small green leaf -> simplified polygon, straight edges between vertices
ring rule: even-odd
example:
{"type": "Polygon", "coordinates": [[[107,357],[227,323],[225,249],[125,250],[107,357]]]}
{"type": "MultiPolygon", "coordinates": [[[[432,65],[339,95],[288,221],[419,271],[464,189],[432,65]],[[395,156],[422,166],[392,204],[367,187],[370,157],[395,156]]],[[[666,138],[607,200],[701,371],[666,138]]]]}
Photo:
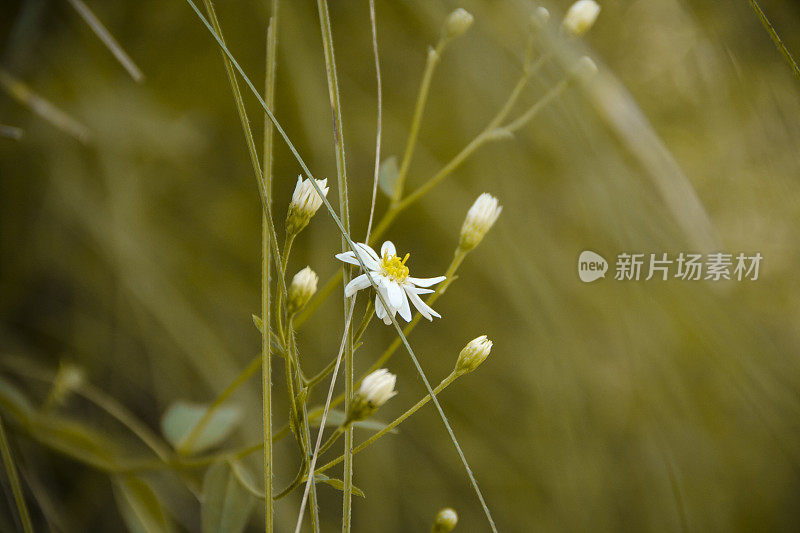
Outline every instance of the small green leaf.
{"type": "MultiPolygon", "coordinates": [[[[331,478],[327,476],[323,473],[315,473],[314,477],[316,482],[320,483],[324,483],[329,485],[343,492],[344,488],[344,484],[342,480],[335,478],[331,478]]],[[[365,493],[359,488],[353,485],[351,488],[351,493],[361,497],[365,497],[365,493]]]]}
{"type": "Polygon", "coordinates": [[[394,156],[390,156],[381,163],[379,170],[379,184],[382,191],[387,196],[391,198],[393,195],[399,172],[397,162],[397,158],[394,156]]]}
{"type": "MultiPolygon", "coordinates": [[[[181,401],[172,404],[165,413],[161,421],[162,432],[166,438],[176,449],[180,448],[193,429],[206,413],[208,406],[181,401]]],[[[241,413],[238,406],[220,406],[214,411],[200,432],[191,444],[184,452],[189,453],[195,453],[216,445],[223,441],[233,430],[240,418],[241,413]]]]}
{"type": "MultiPolygon", "coordinates": [[[[218,462],[210,466],[206,472],[203,483],[202,520],[202,533],[242,532],[245,528],[250,514],[256,501],[252,494],[247,490],[237,478],[230,465],[226,462],[218,462]]],[[[241,468],[239,474],[248,477],[247,482],[252,485],[247,469],[241,468]]]]}
{"type": "MultiPolygon", "coordinates": [[[[326,420],[326,427],[337,427],[343,424],[346,418],[344,411],[333,409],[328,411],[328,414],[326,420]]],[[[375,420],[367,419],[362,421],[354,422],[352,426],[375,431],[379,431],[385,429],[388,424],[375,420]]],[[[317,419],[311,422],[315,427],[319,426],[320,419],[317,419]]],[[[389,432],[392,433],[396,433],[398,432],[394,429],[389,432]]]]}
{"type": "Polygon", "coordinates": [[[114,494],[120,511],[128,530],[132,533],[155,533],[172,531],[171,523],[153,490],[142,479],[132,476],[114,478],[114,494]]]}

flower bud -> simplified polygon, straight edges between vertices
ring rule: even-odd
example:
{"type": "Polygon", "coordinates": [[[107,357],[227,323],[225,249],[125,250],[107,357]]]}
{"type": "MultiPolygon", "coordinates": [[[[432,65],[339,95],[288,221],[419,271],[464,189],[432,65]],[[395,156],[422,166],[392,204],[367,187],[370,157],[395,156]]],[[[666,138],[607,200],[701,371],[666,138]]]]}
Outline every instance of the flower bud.
{"type": "Polygon", "coordinates": [[[531,17],[531,22],[534,28],[537,29],[543,28],[546,25],[550,18],[550,11],[543,7],[537,7],[534,11],[531,17]]]}
{"type": "Polygon", "coordinates": [[[503,208],[499,206],[497,198],[487,193],[483,193],[477,199],[469,210],[461,229],[459,247],[464,251],[469,251],[479,244],[485,235],[495,222],[503,208]]]}
{"type": "Polygon", "coordinates": [[[53,382],[53,386],[50,393],[49,401],[56,405],[63,404],[69,395],[83,384],[85,380],[85,375],[82,369],[70,363],[67,363],[60,366],[53,382]]]}
{"type": "Polygon", "coordinates": [[[456,365],[456,372],[461,373],[466,373],[475,370],[487,358],[490,353],[493,343],[486,335],[481,335],[468,343],[462,350],[459,355],[456,365]]]}
{"type": "Polygon", "coordinates": [[[305,306],[317,290],[318,275],[308,266],[295,274],[288,290],[288,308],[289,314],[295,313],[305,306]]]}
{"type": "Polygon", "coordinates": [[[440,510],[436,516],[432,530],[432,533],[449,533],[456,527],[458,520],[458,516],[455,510],[451,508],[444,508],[440,510]]]}
{"type": "MultiPolygon", "coordinates": [[[[297,234],[308,224],[310,220],[321,206],[323,201],[311,183],[309,178],[303,179],[302,176],[298,176],[298,180],[289,205],[286,222],[286,230],[288,234],[293,235],[297,234]]],[[[327,179],[322,180],[315,180],[317,184],[325,197],[328,194],[327,179]]]]}
{"type": "Polygon", "coordinates": [[[347,417],[345,424],[356,421],[364,420],[373,414],[383,404],[396,394],[394,390],[396,379],[396,375],[392,374],[386,369],[379,369],[366,376],[362,381],[359,389],[352,400],[349,407],[347,417]]]}
{"type": "Polygon", "coordinates": [[[562,24],[565,31],[573,36],[580,36],[589,30],[595,22],[599,14],[601,7],[593,0],[578,0],[569,8],[563,20],[562,24]]]}
{"type": "Polygon", "coordinates": [[[445,39],[452,39],[460,36],[466,32],[470,27],[473,24],[474,18],[470,13],[462,8],[458,8],[450,13],[444,24],[443,30],[445,39]]]}

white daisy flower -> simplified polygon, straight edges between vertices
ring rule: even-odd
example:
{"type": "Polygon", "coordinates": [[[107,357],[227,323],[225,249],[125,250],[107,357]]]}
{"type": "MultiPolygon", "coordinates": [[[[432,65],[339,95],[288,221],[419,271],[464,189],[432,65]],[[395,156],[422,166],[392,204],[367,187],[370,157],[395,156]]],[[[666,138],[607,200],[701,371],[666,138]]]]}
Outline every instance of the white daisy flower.
{"type": "MultiPolygon", "coordinates": [[[[434,317],[442,317],[424,302],[419,295],[435,292],[426,288],[446,280],[444,276],[429,278],[417,278],[409,276],[409,269],[405,264],[411,254],[406,254],[402,260],[398,257],[394,244],[387,240],[382,244],[380,257],[369,245],[362,243],[356,243],[356,247],[359,251],[359,256],[369,272],[388,307],[387,309],[376,294],[375,311],[378,318],[383,320],[385,324],[392,324],[391,318],[398,313],[407,322],[411,321],[412,316],[409,300],[426,319],[430,320],[434,317]]],[[[350,297],[359,290],[370,287],[370,280],[365,272],[353,279],[345,288],[345,296],[350,297]]],[[[350,264],[360,266],[353,250],[335,255],[337,259],[350,264]]]]}

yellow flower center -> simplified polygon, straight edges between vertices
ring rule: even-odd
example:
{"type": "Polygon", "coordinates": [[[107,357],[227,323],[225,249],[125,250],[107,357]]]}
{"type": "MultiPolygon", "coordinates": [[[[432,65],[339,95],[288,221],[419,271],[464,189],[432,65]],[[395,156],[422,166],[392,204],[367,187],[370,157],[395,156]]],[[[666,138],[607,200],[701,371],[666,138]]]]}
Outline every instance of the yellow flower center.
{"type": "Polygon", "coordinates": [[[404,265],[411,255],[408,252],[402,260],[397,255],[390,255],[386,254],[382,257],[380,265],[384,274],[398,282],[402,282],[409,276],[409,269],[404,265]]]}

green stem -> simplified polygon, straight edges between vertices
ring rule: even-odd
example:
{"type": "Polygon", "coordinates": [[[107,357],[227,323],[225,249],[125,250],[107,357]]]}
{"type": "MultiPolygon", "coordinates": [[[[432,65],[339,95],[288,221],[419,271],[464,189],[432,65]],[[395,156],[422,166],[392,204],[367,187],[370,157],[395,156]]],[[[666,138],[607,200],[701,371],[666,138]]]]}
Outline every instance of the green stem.
{"type": "Polygon", "coordinates": [[[398,203],[402,197],[405,181],[415,147],[423,115],[430,89],[431,82],[435,69],[439,62],[441,54],[448,40],[441,39],[434,49],[434,47],[429,48],[427,56],[425,68],[418,93],[414,113],[404,154],[398,173],[394,191],[391,201],[392,205],[398,203]]]}
{"type": "MultiPolygon", "coordinates": [[[[317,4],[323,45],[329,96],[333,117],[334,144],[335,144],[341,224],[344,234],[350,233],[346,162],[339,88],[329,10],[327,0],[317,0],[317,4]]],[[[352,443],[352,428],[348,428],[345,433],[345,461],[343,477],[343,505],[342,532],[349,532],[351,527],[352,483],[353,470],[351,453],[352,443]]],[[[348,397],[352,395],[353,381],[353,370],[352,329],[347,328],[344,355],[345,390],[348,397]]],[[[349,238],[343,235],[342,250],[344,252],[352,248],[349,238]]],[[[344,266],[343,278],[345,283],[349,282],[349,270],[344,266]]],[[[347,316],[348,302],[346,297],[343,302],[345,317],[347,316]]],[[[310,480],[313,494],[314,479],[310,480]]]]}
{"type": "MultiPolygon", "coordinates": [[[[405,412],[385,427],[365,441],[356,446],[353,451],[354,454],[360,452],[391,431],[425,405],[432,399],[429,393],[405,412]]],[[[434,395],[438,395],[456,379],[460,375],[453,372],[444,379],[433,391],[434,395]]],[[[343,460],[343,455],[317,469],[317,472],[322,472],[338,464],[343,460]]]]}
{"type": "Polygon", "coordinates": [[[19,518],[25,533],[31,533],[34,531],[18,474],[10,447],[6,435],[2,418],[0,418],[0,450],[7,475],[12,488],[14,498],[19,515],[19,518]]]}
{"type": "MultiPolygon", "coordinates": [[[[273,439],[272,416],[272,378],[271,359],[272,351],[270,330],[271,318],[271,306],[270,302],[271,276],[270,258],[271,254],[270,231],[270,221],[262,213],[262,274],[261,279],[262,301],[262,352],[261,357],[262,379],[262,403],[264,446],[264,488],[265,510],[265,532],[272,533],[274,526],[273,501],[273,439]]],[[[274,110],[275,100],[277,60],[277,41],[279,0],[272,0],[271,13],[267,35],[265,92],[265,103],[274,110]]],[[[273,160],[273,126],[269,118],[265,116],[264,129],[263,181],[268,203],[272,202],[273,160]]]]}

